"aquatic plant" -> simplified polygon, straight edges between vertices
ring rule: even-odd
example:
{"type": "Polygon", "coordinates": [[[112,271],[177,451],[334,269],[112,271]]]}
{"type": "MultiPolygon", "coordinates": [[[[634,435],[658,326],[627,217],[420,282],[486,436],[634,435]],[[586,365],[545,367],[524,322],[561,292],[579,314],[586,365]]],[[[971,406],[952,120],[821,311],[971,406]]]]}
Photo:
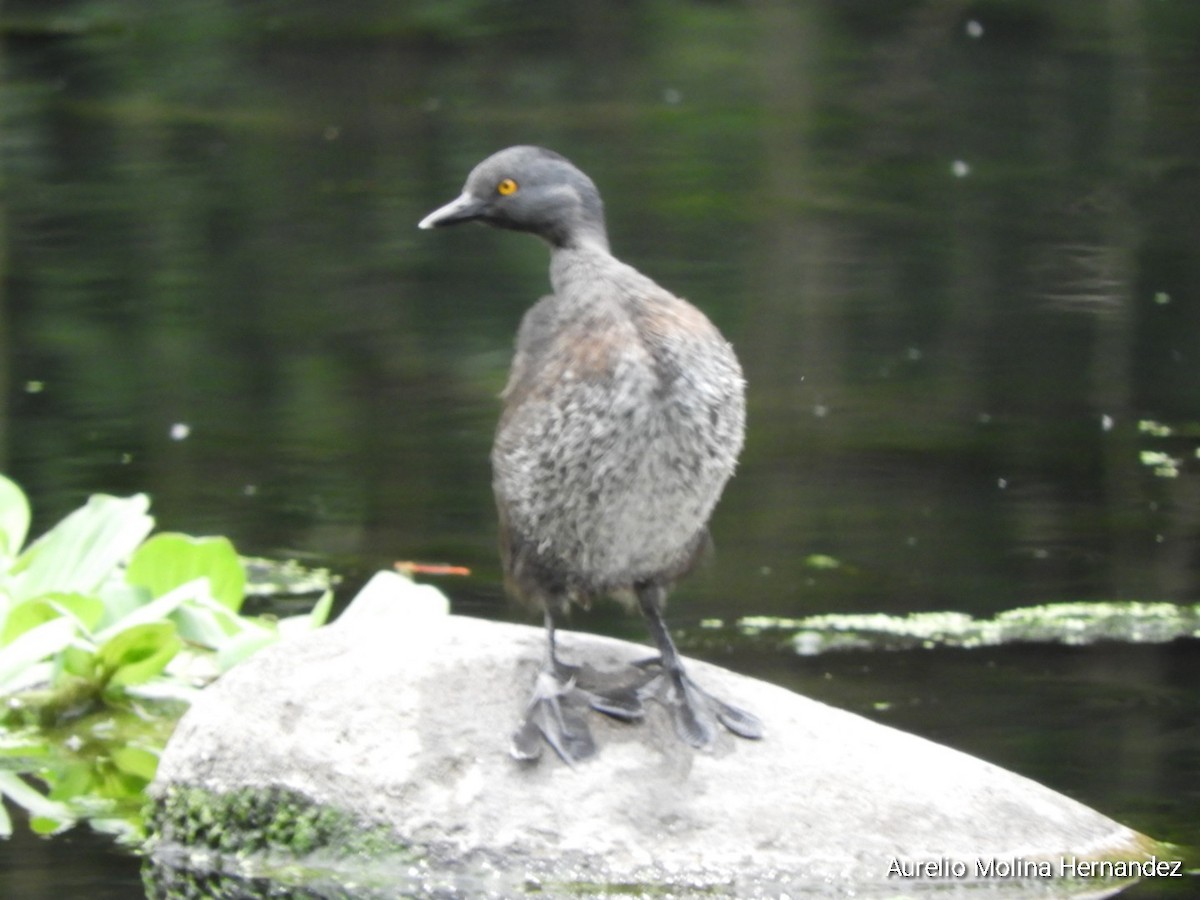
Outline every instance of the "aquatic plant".
{"type": "MultiPolygon", "coordinates": [[[[280,620],[240,614],[246,591],[246,567],[228,538],[152,532],[154,524],[146,494],[123,498],[98,494],[26,546],[31,516],[27,496],[14,482],[0,475],[0,726],[0,758],[14,765],[0,767],[0,795],[28,810],[34,830],[54,833],[84,815],[99,821],[123,801],[140,803],[141,791],[153,777],[159,752],[182,709],[200,686],[287,632],[319,627],[328,617],[333,595],[327,589],[309,613],[280,620]],[[49,788],[45,794],[20,774],[35,774],[49,788]]],[[[11,834],[12,822],[0,803],[0,836],[11,834]]],[[[116,819],[136,823],[136,812],[116,819]]]]}

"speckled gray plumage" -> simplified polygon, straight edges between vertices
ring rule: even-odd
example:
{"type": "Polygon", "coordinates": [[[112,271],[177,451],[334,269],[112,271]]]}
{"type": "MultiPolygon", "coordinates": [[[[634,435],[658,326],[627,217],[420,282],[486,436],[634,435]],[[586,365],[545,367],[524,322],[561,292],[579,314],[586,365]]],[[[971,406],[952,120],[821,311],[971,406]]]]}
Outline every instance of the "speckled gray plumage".
{"type": "Polygon", "coordinates": [[[624,594],[640,581],[671,582],[689,569],[706,538],[705,525],[734,467],[744,439],[744,383],[732,349],[703,314],[597,246],[576,249],[555,248],[551,263],[552,294],[543,298],[524,317],[492,456],[494,488],[502,518],[507,572],[519,594],[538,601],[584,600],[601,593],[624,594]]]}

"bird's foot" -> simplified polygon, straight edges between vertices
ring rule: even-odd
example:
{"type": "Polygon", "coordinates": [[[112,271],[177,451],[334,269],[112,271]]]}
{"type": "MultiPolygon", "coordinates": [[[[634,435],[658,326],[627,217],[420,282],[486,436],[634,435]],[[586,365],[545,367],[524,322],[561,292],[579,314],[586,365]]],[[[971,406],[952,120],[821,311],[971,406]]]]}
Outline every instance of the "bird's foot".
{"type": "Polygon", "coordinates": [[[539,672],[523,720],[514,733],[510,750],[512,756],[518,760],[531,761],[540,757],[544,741],[569,765],[595,755],[596,747],[586,717],[589,708],[626,721],[640,719],[644,712],[638,687],[599,686],[584,688],[579,685],[580,669],[555,660],[539,672]]]}
{"type": "Polygon", "coordinates": [[[637,690],[639,698],[653,698],[669,709],[677,733],[683,741],[698,749],[709,746],[716,738],[718,722],[735,735],[748,739],[762,739],[764,731],[761,721],[751,713],[718,699],[696,685],[680,666],[664,666],[660,657],[636,664],[641,668],[652,672],[637,690]]]}
{"type": "Polygon", "coordinates": [[[561,684],[565,684],[594,710],[624,721],[640,720],[645,714],[639,690],[639,683],[616,683],[615,679],[591,668],[573,665],[554,659],[551,663],[553,677],[561,684]]]}
{"type": "Polygon", "coordinates": [[[644,717],[644,709],[639,684],[604,684],[600,679],[589,679],[578,687],[592,709],[623,721],[637,721],[644,717]]]}
{"type": "Polygon", "coordinates": [[[513,735],[510,753],[515,759],[529,761],[538,759],[542,753],[543,739],[568,765],[583,760],[595,754],[595,744],[585,717],[588,707],[585,693],[575,686],[573,675],[567,675],[557,667],[544,668],[539,672],[523,719],[513,735]]]}

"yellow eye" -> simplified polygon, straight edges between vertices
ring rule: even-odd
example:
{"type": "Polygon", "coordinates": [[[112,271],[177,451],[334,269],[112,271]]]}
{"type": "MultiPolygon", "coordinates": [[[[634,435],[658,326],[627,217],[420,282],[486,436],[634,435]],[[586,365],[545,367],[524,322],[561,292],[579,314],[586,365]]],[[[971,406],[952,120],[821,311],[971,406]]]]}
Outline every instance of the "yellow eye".
{"type": "Polygon", "coordinates": [[[517,184],[512,178],[505,178],[499,182],[496,188],[497,192],[505,197],[513,194],[519,189],[517,184]]]}

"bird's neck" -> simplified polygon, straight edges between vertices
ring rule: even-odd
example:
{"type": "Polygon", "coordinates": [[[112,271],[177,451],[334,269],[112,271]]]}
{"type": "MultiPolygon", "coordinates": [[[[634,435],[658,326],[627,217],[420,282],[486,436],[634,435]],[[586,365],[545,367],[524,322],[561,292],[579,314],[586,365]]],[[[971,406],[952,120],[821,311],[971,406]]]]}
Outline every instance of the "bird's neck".
{"type": "Polygon", "coordinates": [[[554,293],[561,297],[573,294],[573,288],[580,284],[593,284],[603,280],[604,273],[610,271],[615,262],[610,252],[606,237],[601,233],[597,240],[577,240],[570,245],[553,247],[551,252],[550,277],[554,293]]]}
{"type": "Polygon", "coordinates": [[[593,251],[609,255],[610,249],[606,231],[603,224],[586,221],[574,223],[565,234],[550,242],[552,247],[556,251],[578,251],[582,252],[593,251]]]}

